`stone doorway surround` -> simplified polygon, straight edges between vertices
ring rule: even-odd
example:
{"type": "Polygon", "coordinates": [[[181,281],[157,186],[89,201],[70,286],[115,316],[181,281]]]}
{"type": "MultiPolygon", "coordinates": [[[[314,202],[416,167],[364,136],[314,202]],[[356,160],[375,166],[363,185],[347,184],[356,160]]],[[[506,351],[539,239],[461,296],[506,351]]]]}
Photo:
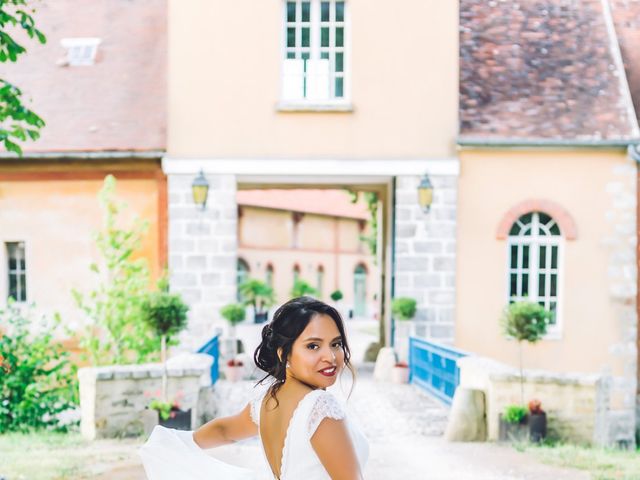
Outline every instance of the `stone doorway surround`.
{"type": "Polygon", "coordinates": [[[236,193],[238,184],[253,188],[339,188],[348,187],[378,191],[381,197],[383,221],[381,262],[383,301],[381,305],[381,316],[385,321],[387,343],[390,338],[390,297],[395,296],[410,296],[418,299],[418,313],[413,330],[419,335],[445,342],[452,342],[454,329],[457,179],[459,172],[458,158],[434,159],[380,159],[372,160],[318,159],[184,159],[168,156],[163,159],[163,170],[168,178],[168,253],[171,290],[181,293],[190,307],[188,328],[181,338],[181,347],[192,351],[205,343],[224,324],[219,314],[220,307],[236,300],[237,214],[236,193]],[[192,200],[191,183],[201,169],[210,185],[206,210],[197,209],[192,200]],[[417,187],[424,173],[429,175],[434,186],[434,201],[429,214],[422,213],[417,201],[417,187]]]}

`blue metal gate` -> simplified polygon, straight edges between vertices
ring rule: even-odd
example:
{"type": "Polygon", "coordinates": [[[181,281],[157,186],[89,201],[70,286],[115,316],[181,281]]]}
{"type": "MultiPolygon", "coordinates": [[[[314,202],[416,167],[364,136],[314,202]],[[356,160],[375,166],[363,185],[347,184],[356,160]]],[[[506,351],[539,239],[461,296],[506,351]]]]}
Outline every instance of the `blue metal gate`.
{"type": "Polygon", "coordinates": [[[417,385],[447,404],[451,404],[455,390],[459,383],[459,369],[457,365],[457,359],[469,355],[465,352],[433,343],[426,340],[410,336],[409,343],[410,382],[417,385]]]}
{"type": "Polygon", "coordinates": [[[215,384],[219,377],[219,360],[220,356],[219,341],[219,335],[216,335],[197,351],[197,353],[202,353],[210,355],[213,357],[213,362],[211,366],[211,378],[212,384],[215,384]]]}

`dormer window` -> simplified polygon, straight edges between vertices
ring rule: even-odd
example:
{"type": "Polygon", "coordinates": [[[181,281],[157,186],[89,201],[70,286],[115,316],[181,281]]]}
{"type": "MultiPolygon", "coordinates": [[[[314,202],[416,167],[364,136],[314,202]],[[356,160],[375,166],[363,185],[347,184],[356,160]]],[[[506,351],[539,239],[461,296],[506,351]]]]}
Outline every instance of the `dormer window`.
{"type": "Polygon", "coordinates": [[[66,61],[65,63],[70,66],[89,66],[94,65],[98,47],[102,40],[98,38],[77,38],[67,38],[61,40],[61,44],[67,51],[66,61]]]}

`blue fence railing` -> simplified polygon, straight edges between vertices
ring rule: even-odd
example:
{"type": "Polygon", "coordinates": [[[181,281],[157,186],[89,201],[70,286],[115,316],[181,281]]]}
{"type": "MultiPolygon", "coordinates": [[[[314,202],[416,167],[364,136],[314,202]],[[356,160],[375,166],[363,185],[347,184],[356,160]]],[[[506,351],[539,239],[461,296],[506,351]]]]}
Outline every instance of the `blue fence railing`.
{"type": "Polygon", "coordinates": [[[459,383],[459,369],[456,360],[469,354],[449,347],[436,344],[420,338],[409,337],[409,352],[410,382],[417,385],[447,404],[451,404],[456,389],[459,383]]]}
{"type": "Polygon", "coordinates": [[[219,335],[216,335],[198,350],[197,349],[197,353],[202,353],[210,355],[213,357],[213,362],[211,366],[211,378],[212,384],[215,384],[219,378],[219,366],[220,354],[219,335]]]}

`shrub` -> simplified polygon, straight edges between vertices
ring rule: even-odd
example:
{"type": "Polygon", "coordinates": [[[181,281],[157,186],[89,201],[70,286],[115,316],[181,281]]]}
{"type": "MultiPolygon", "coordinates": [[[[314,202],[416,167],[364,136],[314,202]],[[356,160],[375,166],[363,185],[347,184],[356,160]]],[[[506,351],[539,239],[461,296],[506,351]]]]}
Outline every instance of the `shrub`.
{"type": "Polygon", "coordinates": [[[502,417],[506,423],[518,424],[522,422],[525,418],[527,414],[527,408],[523,406],[519,405],[510,405],[506,407],[502,417]]]}
{"type": "Polygon", "coordinates": [[[415,316],[416,312],[416,305],[417,303],[415,299],[407,297],[400,297],[394,299],[392,303],[392,311],[396,319],[401,320],[410,320],[415,316]]]}
{"type": "Polygon", "coordinates": [[[227,320],[231,326],[234,326],[241,322],[245,320],[245,306],[241,304],[228,304],[221,308],[220,311],[221,316],[227,320]]]}
{"type": "Polygon", "coordinates": [[[299,279],[294,282],[294,286],[292,287],[291,294],[292,297],[296,298],[304,296],[310,296],[317,297],[320,293],[307,282],[299,279]]]}
{"type": "Polygon", "coordinates": [[[33,322],[31,310],[22,311],[12,303],[4,310],[0,310],[0,323],[4,332],[0,338],[0,434],[11,431],[26,432],[30,430],[45,428],[55,430],[65,430],[69,427],[60,425],[56,415],[75,406],[78,402],[76,368],[69,360],[69,355],[54,338],[53,334],[60,323],[59,315],[47,326],[45,322],[40,326],[33,322]]]}
{"type": "Polygon", "coordinates": [[[275,297],[273,289],[265,282],[255,279],[249,279],[240,284],[238,288],[245,305],[252,305],[254,309],[254,313],[258,315],[266,313],[267,309],[275,303],[275,297]]]}
{"type": "Polygon", "coordinates": [[[101,261],[90,265],[89,269],[99,277],[100,283],[95,290],[85,293],[76,290],[72,291],[76,303],[86,316],[87,326],[80,333],[80,346],[85,350],[92,365],[108,365],[126,363],[144,363],[156,359],[160,346],[159,340],[142,320],[145,297],[150,287],[150,278],[149,269],[145,257],[135,258],[136,253],[147,230],[147,223],[137,218],[129,228],[121,228],[119,214],[127,206],[115,199],[116,180],[112,175],[108,175],[99,194],[99,202],[103,212],[103,228],[94,237],[101,261]]]}
{"type": "Polygon", "coordinates": [[[339,290],[336,290],[330,294],[330,298],[334,301],[336,302],[340,301],[343,297],[343,293],[339,290]]]}

